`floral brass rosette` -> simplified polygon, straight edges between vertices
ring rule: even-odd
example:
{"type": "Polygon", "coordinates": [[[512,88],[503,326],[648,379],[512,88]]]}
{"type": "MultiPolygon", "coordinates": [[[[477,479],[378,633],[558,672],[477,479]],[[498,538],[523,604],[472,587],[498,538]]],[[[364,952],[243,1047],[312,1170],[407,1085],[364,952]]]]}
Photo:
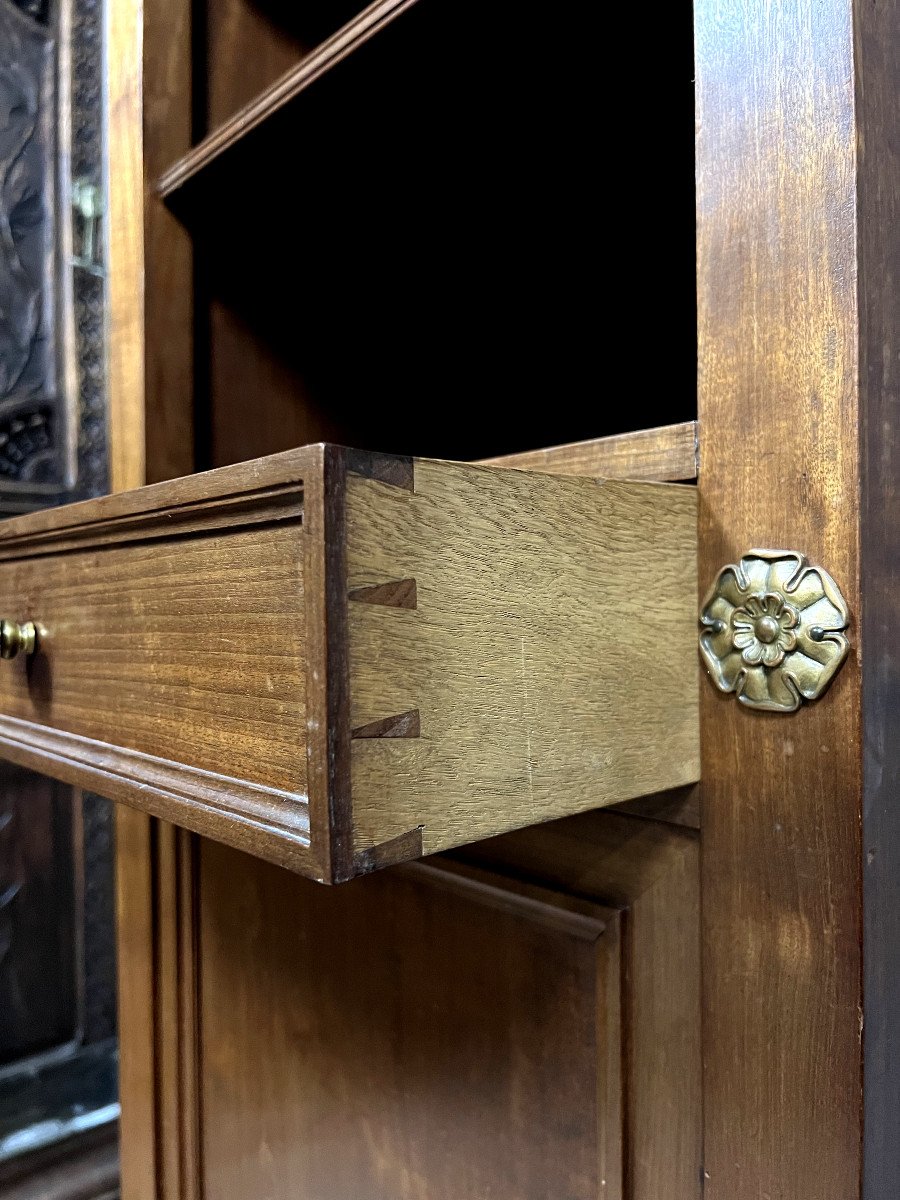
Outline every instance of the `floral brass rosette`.
{"type": "Polygon", "coordinates": [[[723,692],[734,692],[742,704],[767,711],[794,712],[803,701],[819,698],[848,654],[849,642],[844,633],[850,617],[847,606],[834,580],[822,569],[810,566],[801,554],[791,551],[752,550],[737,564],[723,567],[701,608],[700,651],[714,684],[723,692]]]}

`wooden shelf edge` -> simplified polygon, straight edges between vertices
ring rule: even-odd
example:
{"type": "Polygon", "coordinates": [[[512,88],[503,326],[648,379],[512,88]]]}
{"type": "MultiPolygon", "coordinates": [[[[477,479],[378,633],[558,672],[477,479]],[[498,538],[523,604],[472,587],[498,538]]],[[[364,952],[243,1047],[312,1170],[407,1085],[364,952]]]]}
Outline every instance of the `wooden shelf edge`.
{"type": "Polygon", "coordinates": [[[540,472],[650,481],[684,482],[697,480],[697,448],[698,430],[696,421],[677,424],[481,460],[484,464],[540,472]]]}
{"type": "Polygon", "coordinates": [[[163,199],[168,198],[295,98],[317,79],[342,61],[413,5],[418,0],[376,0],[355,18],[313,50],[268,88],[169,167],[157,181],[156,190],[163,199]]]}

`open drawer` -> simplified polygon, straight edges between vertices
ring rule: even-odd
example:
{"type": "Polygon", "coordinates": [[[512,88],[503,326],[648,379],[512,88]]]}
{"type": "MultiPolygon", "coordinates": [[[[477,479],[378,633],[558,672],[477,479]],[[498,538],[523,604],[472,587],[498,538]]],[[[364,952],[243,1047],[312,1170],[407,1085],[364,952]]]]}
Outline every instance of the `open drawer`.
{"type": "Polygon", "coordinates": [[[334,881],[515,828],[695,781],[699,774],[696,642],[696,490],[690,486],[559,477],[493,467],[391,457],[318,445],[132,492],[0,522],[0,616],[36,628],[35,650],[0,664],[0,755],[325,881],[334,881]]]}

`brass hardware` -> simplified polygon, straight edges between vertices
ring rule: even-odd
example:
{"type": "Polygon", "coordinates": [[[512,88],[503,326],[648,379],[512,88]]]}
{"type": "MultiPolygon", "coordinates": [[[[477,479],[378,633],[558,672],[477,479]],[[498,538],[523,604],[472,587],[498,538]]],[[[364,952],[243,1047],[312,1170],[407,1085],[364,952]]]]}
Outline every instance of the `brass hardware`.
{"type": "Polygon", "coordinates": [[[709,674],[719,691],[736,694],[742,705],[768,711],[795,712],[804,700],[815,700],[824,692],[849,652],[849,642],[843,632],[849,623],[849,609],[835,582],[823,569],[809,565],[805,557],[796,551],[750,550],[738,564],[723,567],[701,606],[700,651],[709,674]]]}
{"type": "Polygon", "coordinates": [[[1,619],[0,624],[0,658],[11,659],[23,652],[27,657],[35,652],[37,637],[36,628],[33,622],[29,621],[22,623],[1,619]]]}

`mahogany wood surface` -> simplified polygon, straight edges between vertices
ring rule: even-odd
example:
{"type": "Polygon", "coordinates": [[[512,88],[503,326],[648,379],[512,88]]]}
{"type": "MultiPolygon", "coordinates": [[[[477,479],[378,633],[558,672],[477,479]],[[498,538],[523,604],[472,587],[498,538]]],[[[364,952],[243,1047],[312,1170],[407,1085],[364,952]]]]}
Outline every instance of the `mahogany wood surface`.
{"type": "Polygon", "coordinates": [[[527,824],[692,783],[697,779],[696,661],[693,636],[696,491],[684,486],[583,479],[311,447],[0,524],[0,601],[5,612],[38,625],[38,651],[0,674],[0,745],[7,756],[330,882],[527,824]],[[646,596],[658,596],[653,637],[625,635],[646,622],[646,596]]]}
{"type": "MultiPolygon", "coordinates": [[[[604,887],[548,888],[528,878],[456,870],[448,863],[397,869],[329,893],[211,843],[202,843],[199,870],[201,979],[198,1025],[204,1196],[212,1200],[248,1194],[378,1200],[490,1194],[504,1200],[522,1197],[699,1197],[699,992],[695,838],[660,827],[654,884],[629,896],[627,911],[595,906],[604,887]],[[264,1046],[266,1070],[257,1067],[264,1046]]],[[[638,881],[643,846],[624,840],[621,849],[638,881]]],[[[636,832],[642,821],[620,818],[636,832]]]]}
{"type": "Polygon", "coordinates": [[[678,424],[484,459],[485,463],[527,470],[562,474],[665,481],[690,481],[697,478],[697,423],[685,422],[678,424]]]}
{"type": "Polygon", "coordinates": [[[850,606],[853,655],[826,698],[786,719],[749,712],[707,687],[703,694],[703,864],[706,1195],[712,1200],[749,1200],[765,1195],[793,1200],[879,1200],[895,1193],[900,1161],[895,1121],[900,1089],[900,1062],[896,1053],[898,960],[897,679],[892,648],[897,609],[897,213],[900,173],[893,118],[899,88],[894,48],[900,31],[898,5],[836,0],[812,7],[702,2],[696,6],[701,587],[750,546],[796,547],[834,574],[850,606]]]}
{"type": "MultiPolygon", "coordinates": [[[[694,1200],[700,1193],[698,912],[686,875],[696,880],[697,836],[664,824],[603,813],[548,824],[544,860],[526,831],[521,854],[504,837],[489,887],[456,882],[457,863],[444,862],[442,887],[392,870],[327,892],[266,864],[119,805],[120,1012],[122,1029],[123,1193],[125,1200],[241,1200],[269,1195],[318,1200],[307,1169],[312,1164],[326,1196],[336,1186],[317,1133],[347,1140],[331,1157],[358,1197],[461,1195],[450,1183],[482,1174],[499,1198],[561,1200],[560,1182],[619,1200],[694,1200]],[[377,912],[361,948],[327,943],[327,930],[360,927],[364,897],[377,891],[396,922],[377,912]],[[374,1103],[379,1046],[389,1044],[387,1105],[374,1103]],[[584,1096],[584,1103],[548,1119],[536,1085],[550,1097],[584,1096]],[[605,925],[594,942],[573,936],[587,904],[605,925]],[[372,1115],[363,1127],[334,1085],[354,1080],[357,1105],[372,1115]],[[435,931],[453,931],[454,960],[444,959],[427,938],[435,931]],[[459,1155],[494,1129],[502,1134],[477,1162],[459,1155]],[[505,1002],[495,1018],[482,1012],[484,988],[501,989],[505,1002]],[[297,969],[315,950],[324,966],[314,977],[297,969]],[[310,1114],[307,1079],[321,1089],[318,1110],[310,1114]],[[426,998],[441,1006],[431,1022],[419,1008],[426,998]],[[350,1027],[343,1043],[318,1034],[350,1027]],[[371,1059],[349,1057],[360,1043],[373,1050],[371,1059]],[[430,1102],[411,1110],[406,1091],[430,1102]],[[534,1137],[551,1152],[538,1161],[534,1137]]],[[[506,14],[477,13],[480,34],[450,58],[449,74],[471,83],[469,105],[436,68],[472,23],[452,4],[430,20],[415,9],[289,105],[291,125],[263,118],[259,140],[242,135],[195,176],[213,184],[208,200],[180,208],[180,220],[148,203],[148,293],[147,478],[162,479],[324,438],[420,452],[422,395],[449,412],[435,455],[464,458],[570,440],[628,424],[620,399],[586,429],[576,419],[579,322],[529,254],[529,288],[552,298],[552,313],[533,305],[478,204],[466,224],[467,171],[447,193],[458,138],[482,198],[495,195],[498,213],[519,190],[514,156],[497,158],[493,113],[497,61],[508,63],[503,92],[515,97],[525,178],[539,158],[568,218],[580,184],[561,165],[579,160],[557,136],[581,101],[570,59],[558,74],[556,118],[543,111],[549,88],[533,88],[535,35],[509,52],[506,14]],[[464,325],[439,297],[451,258],[467,280],[481,277],[458,250],[488,265],[484,322],[467,303],[464,325]],[[302,196],[259,188],[277,126],[302,167],[302,196]],[[381,264],[374,247],[413,302],[397,313],[380,307],[381,264]],[[504,407],[524,381],[541,400],[504,423],[504,407]],[[505,341],[493,317],[501,296],[521,295],[505,341]],[[418,112],[406,118],[410,93],[419,96],[434,167],[424,162],[418,112]],[[494,369],[476,378],[482,323],[492,346],[494,369]],[[251,185],[249,197],[216,175],[228,163],[251,185]],[[429,199],[429,170],[441,188],[441,203],[405,206],[409,194],[429,199]],[[303,280],[286,298],[285,278],[303,280]],[[320,161],[316,139],[334,149],[320,161]],[[406,327],[414,306],[423,324],[406,327]],[[340,341],[327,322],[339,316],[340,341]]],[[[291,16],[274,3],[209,5],[226,20],[213,30],[203,6],[179,2],[165,14],[151,3],[147,23],[145,149],[150,186],[206,132],[211,95],[221,117],[277,62],[263,51],[317,4],[291,16]],[[259,63],[235,30],[271,19],[282,26],[277,38],[261,32],[259,63]]],[[[604,470],[589,469],[576,446],[553,451],[557,473],[689,479],[696,474],[693,429],[597,443],[604,470]]],[[[410,606],[411,569],[358,585],[406,599],[378,610],[382,616],[421,618],[424,593],[410,606]]],[[[680,400],[636,402],[633,425],[691,417],[690,387],[680,400]]],[[[681,809],[683,795],[642,799],[654,811],[681,809]]],[[[566,260],[556,220],[551,261],[566,260]]],[[[337,747],[319,732],[318,764],[337,747]]],[[[118,487],[144,482],[122,471],[118,487]]]]}

